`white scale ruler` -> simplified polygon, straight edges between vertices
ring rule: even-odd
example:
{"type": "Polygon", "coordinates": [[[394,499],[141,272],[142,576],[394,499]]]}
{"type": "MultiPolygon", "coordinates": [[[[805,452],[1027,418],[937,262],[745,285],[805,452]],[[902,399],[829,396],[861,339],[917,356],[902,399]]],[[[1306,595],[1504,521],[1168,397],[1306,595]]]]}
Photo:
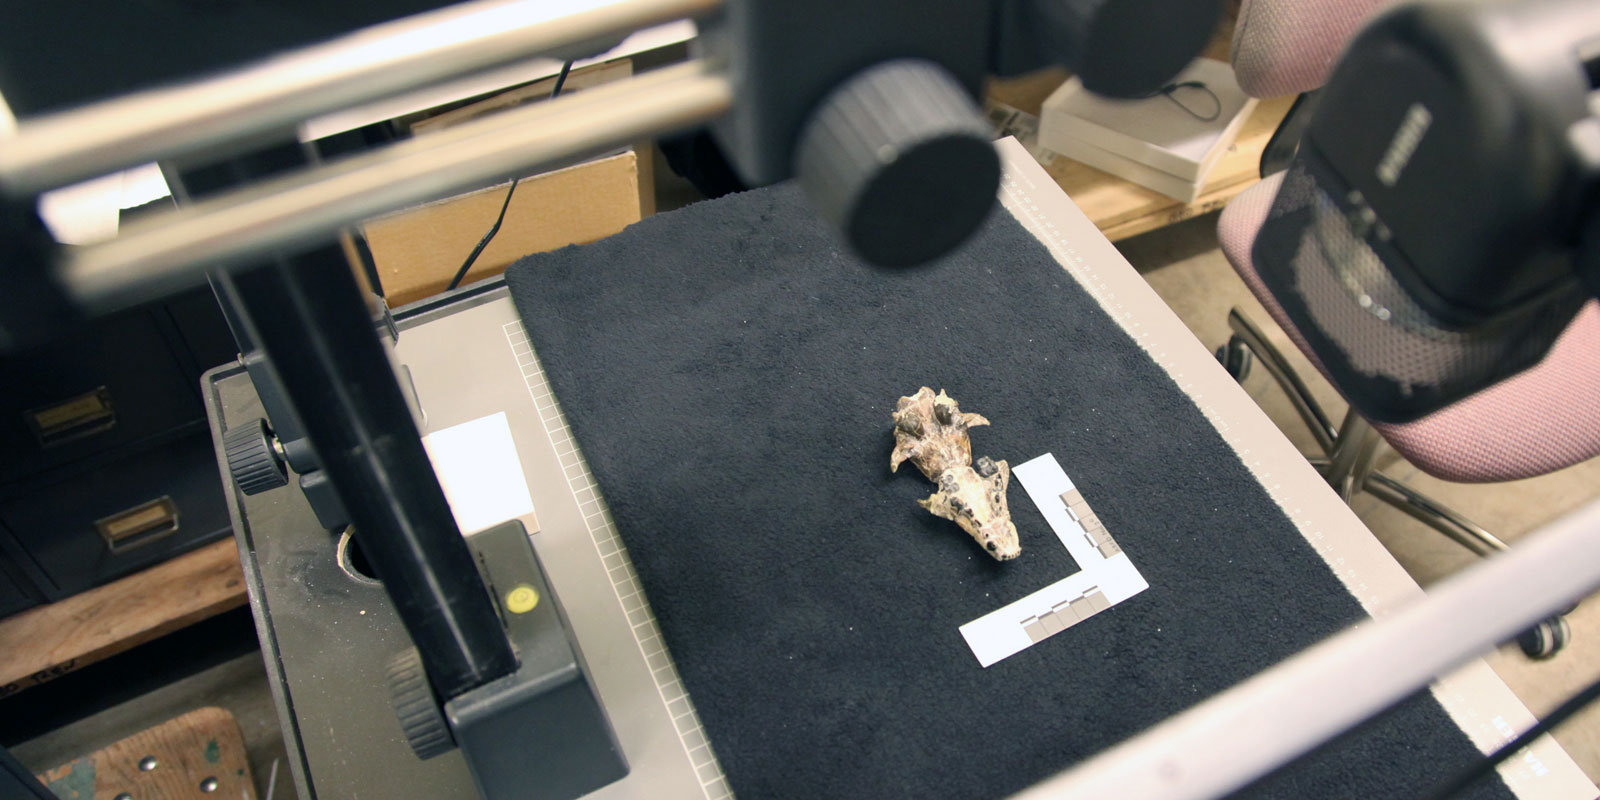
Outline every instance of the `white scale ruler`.
{"type": "Polygon", "coordinates": [[[1047,453],[1012,469],[1012,473],[1044,516],[1053,532],[1078,565],[1079,571],[960,627],[960,632],[982,666],[987,667],[1071,627],[1147,589],[1148,584],[1085,501],[1051,453],[1047,453]]]}

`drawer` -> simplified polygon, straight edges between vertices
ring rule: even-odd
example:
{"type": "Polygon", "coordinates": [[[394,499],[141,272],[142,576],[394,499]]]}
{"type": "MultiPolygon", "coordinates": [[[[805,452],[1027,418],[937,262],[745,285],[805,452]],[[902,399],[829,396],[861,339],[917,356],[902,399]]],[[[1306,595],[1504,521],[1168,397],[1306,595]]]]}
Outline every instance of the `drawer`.
{"type": "Polygon", "coordinates": [[[6,617],[37,605],[40,601],[31,588],[19,577],[12,574],[9,565],[4,561],[4,557],[0,555],[0,618],[6,617]]]}
{"type": "Polygon", "coordinates": [[[58,599],[162,561],[182,551],[227,534],[231,528],[209,433],[203,430],[140,454],[123,458],[44,487],[0,506],[0,520],[53,585],[42,587],[51,599],[58,599]]]}
{"type": "Polygon", "coordinates": [[[198,393],[175,357],[153,311],[137,310],[100,319],[82,332],[17,355],[0,358],[0,451],[8,456],[0,461],[0,484],[91,456],[111,448],[167,431],[204,416],[198,393]]]}

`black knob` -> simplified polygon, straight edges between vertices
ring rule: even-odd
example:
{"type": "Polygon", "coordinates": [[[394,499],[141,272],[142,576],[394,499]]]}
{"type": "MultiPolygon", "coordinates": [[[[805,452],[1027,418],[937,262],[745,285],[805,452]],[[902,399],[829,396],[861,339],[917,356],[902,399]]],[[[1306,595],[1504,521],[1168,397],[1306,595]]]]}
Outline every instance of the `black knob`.
{"type": "Polygon", "coordinates": [[[1040,23],[1037,31],[1041,44],[1081,79],[1086,88],[1101,95],[1125,98],[1141,98],[1159,90],[1200,53],[1216,28],[1222,11],[1220,0],[1032,0],[1040,23]]]}
{"type": "Polygon", "coordinates": [[[257,419],[228,430],[224,435],[223,444],[229,472],[241,492],[249,496],[287,485],[287,471],[274,436],[264,420],[257,419]]]}
{"type": "Polygon", "coordinates": [[[821,214],[840,229],[853,249],[866,261],[886,266],[907,266],[921,263],[949,252],[977,228],[993,206],[1000,178],[1000,163],[987,126],[963,87],[939,65],[922,60],[899,60],[880,63],[854,75],[831,92],[809,118],[797,144],[795,172],[821,214]]]}
{"type": "Polygon", "coordinates": [[[1548,659],[1557,654],[1571,640],[1571,631],[1567,620],[1562,616],[1555,616],[1539,623],[1518,637],[1517,641],[1524,654],[1533,659],[1548,659]]]}
{"type": "Polygon", "coordinates": [[[392,701],[405,739],[419,759],[426,760],[455,748],[453,737],[431,688],[417,651],[409,647],[392,658],[387,669],[387,679],[392,701]]]}

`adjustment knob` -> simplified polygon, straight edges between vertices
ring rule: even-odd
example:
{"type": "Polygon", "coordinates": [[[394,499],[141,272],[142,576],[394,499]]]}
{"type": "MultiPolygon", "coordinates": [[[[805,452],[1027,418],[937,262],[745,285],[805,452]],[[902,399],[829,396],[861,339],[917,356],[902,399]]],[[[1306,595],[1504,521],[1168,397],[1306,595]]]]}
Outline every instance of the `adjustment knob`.
{"type": "Polygon", "coordinates": [[[252,422],[240,425],[227,431],[223,438],[225,455],[230,475],[241,492],[250,495],[285,486],[288,480],[286,467],[275,438],[265,421],[258,418],[252,422]]]}
{"type": "Polygon", "coordinates": [[[405,739],[419,759],[426,760],[455,748],[456,744],[436,700],[417,652],[414,648],[408,647],[391,659],[387,669],[387,680],[393,704],[405,739]]]}
{"type": "Polygon", "coordinates": [[[1565,617],[1558,615],[1540,622],[1532,628],[1519,635],[1516,641],[1526,656],[1535,659],[1548,659],[1555,655],[1567,645],[1571,638],[1571,629],[1565,617]]]}
{"type": "Polygon", "coordinates": [[[939,65],[923,60],[895,60],[869,67],[835,88],[815,110],[802,131],[796,150],[796,175],[821,214],[839,228],[852,248],[866,261],[886,266],[910,266],[950,252],[980,225],[994,204],[1000,177],[1000,163],[987,126],[961,85],[939,65]]]}
{"type": "Polygon", "coordinates": [[[1124,98],[1140,98],[1155,92],[1165,85],[1199,54],[1217,26],[1222,8],[1220,0],[1032,0],[1039,24],[1037,32],[1041,44],[1082,80],[1086,88],[1101,95],[1124,98]]]}

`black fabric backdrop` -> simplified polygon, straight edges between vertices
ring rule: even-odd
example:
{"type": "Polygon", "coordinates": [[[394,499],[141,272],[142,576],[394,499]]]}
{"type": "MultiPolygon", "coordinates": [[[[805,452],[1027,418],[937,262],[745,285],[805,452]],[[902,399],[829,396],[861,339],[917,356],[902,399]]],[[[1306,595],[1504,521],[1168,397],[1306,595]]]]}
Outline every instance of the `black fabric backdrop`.
{"type": "MultiPolygon", "coordinates": [[[[978,798],[1017,791],[1239,681],[1362,617],[1361,609],[1183,393],[1009,215],[1001,211],[957,254],[921,270],[885,271],[859,264],[840,249],[794,188],[780,185],[649,218],[599,243],[524,258],[506,273],[515,303],[620,529],[673,655],[736,793],[748,797],[978,798]],[[994,563],[965,533],[915,506],[933,487],[913,469],[888,472],[893,403],[923,385],[942,389],[994,425],[973,430],[974,453],[1018,463],[1052,451],[1150,584],[1150,590],[984,670],[956,628],[1077,570],[1022,489],[1009,492],[1024,551],[1015,562],[994,563]]],[[[1252,790],[1273,797],[1414,797],[1472,761],[1477,752],[1426,694],[1252,790]]],[[[1477,786],[1473,797],[1510,797],[1494,778],[1477,786]]]]}

